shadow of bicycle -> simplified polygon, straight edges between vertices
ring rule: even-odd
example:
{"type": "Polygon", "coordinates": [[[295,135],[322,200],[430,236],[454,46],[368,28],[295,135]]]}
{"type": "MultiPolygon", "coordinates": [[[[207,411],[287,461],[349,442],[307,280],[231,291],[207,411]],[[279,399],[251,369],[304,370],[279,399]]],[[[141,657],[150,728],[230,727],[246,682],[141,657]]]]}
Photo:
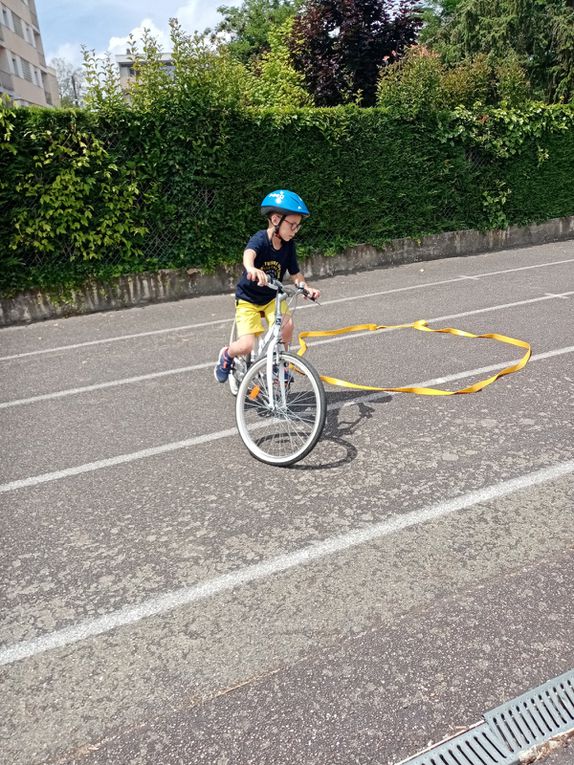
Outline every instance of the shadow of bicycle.
{"type": "Polygon", "coordinates": [[[327,399],[328,411],[324,429],[321,437],[314,449],[303,461],[292,466],[291,469],[303,471],[332,469],[351,462],[356,458],[358,451],[354,444],[349,439],[358,432],[362,424],[373,417],[376,413],[376,407],[392,400],[391,394],[385,393],[373,394],[367,391],[363,393],[359,391],[339,391],[333,392],[327,391],[327,399]]]}

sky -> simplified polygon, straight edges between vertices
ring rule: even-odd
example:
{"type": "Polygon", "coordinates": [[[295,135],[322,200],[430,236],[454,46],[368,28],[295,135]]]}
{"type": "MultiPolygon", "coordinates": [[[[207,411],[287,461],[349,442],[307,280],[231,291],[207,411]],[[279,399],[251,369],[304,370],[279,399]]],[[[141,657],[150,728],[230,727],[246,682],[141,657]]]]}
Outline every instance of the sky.
{"type": "Polygon", "coordinates": [[[216,24],[222,17],[216,12],[219,6],[237,6],[242,4],[242,0],[35,0],[46,58],[48,62],[55,57],[63,58],[77,66],[82,62],[81,48],[82,44],[99,54],[109,52],[114,55],[125,53],[129,34],[133,33],[136,38],[140,37],[144,28],[150,29],[164,51],[170,50],[168,18],[176,17],[186,32],[201,31],[216,24]]]}

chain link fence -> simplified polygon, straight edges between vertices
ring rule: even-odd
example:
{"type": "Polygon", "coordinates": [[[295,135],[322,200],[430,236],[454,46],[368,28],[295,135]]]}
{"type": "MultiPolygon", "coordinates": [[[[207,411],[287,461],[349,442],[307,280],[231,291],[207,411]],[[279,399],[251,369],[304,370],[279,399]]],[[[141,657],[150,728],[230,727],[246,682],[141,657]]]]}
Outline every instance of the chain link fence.
{"type": "Polygon", "coordinates": [[[147,166],[139,146],[98,138],[98,156],[94,159],[75,135],[59,136],[57,148],[37,142],[32,163],[28,163],[28,172],[18,178],[16,188],[4,193],[0,199],[8,198],[0,226],[0,240],[3,252],[0,256],[0,296],[8,297],[23,289],[68,290],[92,278],[105,281],[121,274],[194,266],[194,244],[202,240],[209,229],[218,194],[213,178],[196,178],[193,167],[184,169],[181,173],[169,173],[165,163],[160,163],[156,174],[147,166]]]}
{"type": "MultiPolygon", "coordinates": [[[[332,252],[360,244],[383,245],[385,241],[463,229],[503,228],[511,222],[505,214],[512,196],[503,165],[485,153],[461,144],[440,146],[430,143],[412,146],[412,154],[388,166],[374,144],[371,155],[358,157],[367,175],[371,167],[375,181],[349,179],[338,166],[342,148],[334,144],[332,157],[309,152],[301,165],[286,177],[280,161],[272,160],[266,168],[236,138],[226,157],[244,153],[242,168],[214,159],[209,173],[195,165],[192,152],[184,163],[172,161],[168,142],[152,159],[144,135],[141,142],[118,137],[100,136],[88,152],[83,149],[76,134],[59,136],[58,157],[46,162],[47,147],[37,143],[33,167],[20,179],[17,193],[9,196],[0,228],[0,294],[6,298],[26,289],[68,291],[92,278],[104,282],[124,274],[183,268],[213,269],[222,262],[239,262],[246,239],[262,224],[257,212],[262,188],[293,187],[305,197],[314,213],[297,238],[300,254],[332,252]],[[324,177],[315,167],[326,168],[331,177],[324,177]]],[[[353,154],[345,158],[352,171],[353,154]]]]}

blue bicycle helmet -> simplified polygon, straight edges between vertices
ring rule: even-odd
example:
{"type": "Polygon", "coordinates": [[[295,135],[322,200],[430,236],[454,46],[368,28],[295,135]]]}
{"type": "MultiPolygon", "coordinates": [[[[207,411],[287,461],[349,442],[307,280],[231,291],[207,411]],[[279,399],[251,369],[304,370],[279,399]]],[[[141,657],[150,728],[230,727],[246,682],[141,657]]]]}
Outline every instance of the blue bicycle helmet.
{"type": "Polygon", "coordinates": [[[266,215],[273,213],[278,213],[284,216],[291,214],[298,214],[304,217],[309,217],[310,213],[305,203],[300,196],[293,192],[285,189],[281,189],[269,193],[263,200],[261,204],[261,214],[266,215]]]}

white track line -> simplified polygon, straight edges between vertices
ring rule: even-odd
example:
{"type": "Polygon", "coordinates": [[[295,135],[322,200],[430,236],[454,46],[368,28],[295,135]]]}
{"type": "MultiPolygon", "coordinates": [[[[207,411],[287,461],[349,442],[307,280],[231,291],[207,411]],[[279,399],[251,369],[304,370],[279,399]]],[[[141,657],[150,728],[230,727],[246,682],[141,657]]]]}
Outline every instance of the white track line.
{"type": "MultiPolygon", "coordinates": [[[[0,410],[33,403],[66,397],[128,384],[133,384],[155,379],[213,367],[214,360],[193,365],[166,370],[154,373],[113,380],[102,383],[68,389],[21,399],[15,399],[0,403],[0,410]]],[[[547,294],[541,297],[483,308],[460,313],[437,317],[427,320],[430,324],[473,315],[501,310],[554,299],[565,299],[574,294],[574,291],[561,294],[547,294]]],[[[355,339],[373,333],[366,332],[356,332],[349,336],[343,336],[310,342],[309,347],[355,339]]],[[[391,328],[380,332],[397,331],[391,328]]],[[[295,351],[298,346],[292,347],[295,351]]]]}
{"type": "Polygon", "coordinates": [[[115,629],[189,605],[251,583],[269,578],[283,572],[313,563],[329,556],[345,552],[356,546],[376,542],[391,534],[441,518],[542,484],[571,474],[574,470],[574,461],[567,461],[448,500],[400,515],[381,522],[335,536],[241,569],[224,574],[189,587],[181,588],[146,600],[134,606],[127,606],[100,617],[89,619],[69,627],[46,634],[38,638],[10,645],[0,650],[0,666],[30,658],[47,651],[60,648],[107,633],[115,629]]]}
{"type": "Polygon", "coordinates": [[[95,340],[38,350],[0,357],[0,361],[5,361],[23,358],[31,356],[70,350],[85,347],[157,335],[170,333],[174,333],[180,331],[200,328],[222,324],[231,323],[232,319],[221,319],[212,321],[166,328],[163,329],[111,337],[103,338],[95,340]]]}
{"type": "Polygon", "coordinates": [[[196,370],[214,366],[215,362],[213,361],[190,366],[170,369],[154,373],[119,379],[92,385],[74,388],[66,389],[47,394],[21,399],[12,400],[0,403],[0,410],[47,400],[57,399],[73,395],[83,394],[89,392],[123,385],[132,384],[173,375],[185,373],[196,370]]]}
{"type": "MultiPolygon", "coordinates": [[[[41,474],[27,478],[13,481],[0,485],[0,493],[6,493],[12,491],[36,486],[41,484],[140,460],[191,447],[232,436],[237,434],[236,428],[231,428],[226,430],[214,432],[167,444],[88,463],[57,471],[41,474]]],[[[467,378],[479,374],[493,372],[509,365],[508,361],[503,363],[475,369],[451,375],[422,382],[412,383],[411,387],[427,387],[467,378]]],[[[574,346],[564,347],[532,356],[529,363],[569,353],[574,352],[574,346]]],[[[360,402],[388,395],[387,393],[377,393],[371,396],[362,396],[343,402],[339,402],[329,405],[328,410],[334,410],[360,402]]]]}
{"type": "MultiPolygon", "coordinates": [[[[157,330],[105,338],[62,346],[48,348],[0,357],[0,362],[44,354],[115,342],[156,335],[222,324],[231,323],[232,319],[221,319],[197,324],[183,325],[157,330]]],[[[509,273],[548,267],[570,263],[574,263],[574,259],[565,259],[565,260],[501,270],[479,274],[475,276],[461,275],[451,279],[407,286],[393,289],[330,300],[322,301],[321,305],[330,305],[345,302],[350,302],[366,298],[392,294],[421,289],[464,281],[470,279],[477,279],[509,273]]],[[[300,306],[298,310],[317,307],[312,305],[300,306]]]]}
{"type": "MultiPolygon", "coordinates": [[[[389,290],[381,292],[366,293],[356,296],[337,299],[321,302],[322,305],[326,305],[344,302],[348,302],[365,298],[414,290],[422,289],[428,286],[434,286],[470,280],[478,280],[484,277],[488,277],[534,269],[569,263],[574,263],[574,258],[549,263],[518,267],[510,269],[506,269],[474,275],[460,275],[453,279],[423,284],[418,284],[389,290]]],[[[424,260],[419,263],[424,263],[424,260]]]]}
{"type": "MultiPolygon", "coordinates": [[[[442,322],[495,311],[502,310],[552,299],[561,298],[567,299],[569,296],[574,295],[574,292],[569,292],[559,295],[546,295],[541,297],[483,308],[459,313],[436,317],[427,320],[428,323],[433,323],[442,322]]],[[[367,330],[363,332],[356,332],[349,335],[344,335],[322,340],[316,340],[314,339],[307,343],[309,348],[321,345],[347,341],[352,338],[356,338],[364,336],[372,335],[371,331],[367,330]]],[[[398,330],[392,328],[381,330],[381,332],[392,332],[398,330]]]]}

